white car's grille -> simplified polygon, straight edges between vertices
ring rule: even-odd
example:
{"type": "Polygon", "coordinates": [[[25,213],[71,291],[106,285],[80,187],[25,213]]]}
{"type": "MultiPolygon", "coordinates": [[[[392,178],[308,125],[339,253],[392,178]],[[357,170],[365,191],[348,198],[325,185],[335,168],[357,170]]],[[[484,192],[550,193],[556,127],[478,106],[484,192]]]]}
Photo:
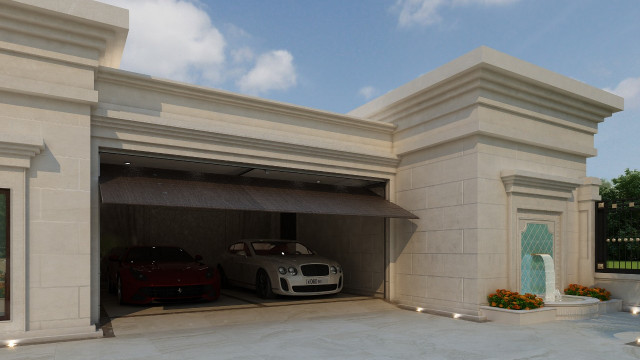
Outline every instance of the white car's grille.
{"type": "Polygon", "coordinates": [[[325,264],[307,264],[305,265],[301,265],[301,270],[303,275],[306,276],[325,276],[329,275],[329,266],[325,264]]]}
{"type": "Polygon", "coordinates": [[[316,292],[333,291],[337,289],[338,285],[334,284],[324,284],[322,285],[315,285],[297,286],[293,286],[292,289],[295,292],[316,292]]]}

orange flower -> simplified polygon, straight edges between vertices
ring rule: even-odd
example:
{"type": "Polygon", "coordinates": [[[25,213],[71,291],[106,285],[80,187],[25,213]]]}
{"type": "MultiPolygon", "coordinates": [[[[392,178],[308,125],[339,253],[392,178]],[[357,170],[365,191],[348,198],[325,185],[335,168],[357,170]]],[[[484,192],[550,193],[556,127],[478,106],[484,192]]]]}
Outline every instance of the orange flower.
{"type": "Polygon", "coordinates": [[[495,293],[490,294],[487,298],[488,301],[491,306],[509,309],[518,310],[526,309],[531,310],[542,306],[543,302],[541,298],[529,293],[523,294],[502,289],[497,289],[495,293]]]}

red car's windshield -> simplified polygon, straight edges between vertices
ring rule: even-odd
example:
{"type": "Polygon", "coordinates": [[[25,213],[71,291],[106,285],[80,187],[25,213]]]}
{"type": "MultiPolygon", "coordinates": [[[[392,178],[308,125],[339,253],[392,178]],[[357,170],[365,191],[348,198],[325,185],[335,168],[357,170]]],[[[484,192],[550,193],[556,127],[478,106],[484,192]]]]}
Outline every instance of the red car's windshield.
{"type": "Polygon", "coordinates": [[[194,262],[194,258],[184,250],[177,247],[135,247],[130,249],[125,260],[125,261],[133,263],[148,262],[194,262]]]}
{"type": "Polygon", "coordinates": [[[313,255],[314,252],[302,244],[297,242],[290,242],[276,241],[272,242],[266,241],[260,241],[258,242],[252,242],[251,244],[253,248],[256,255],[313,255]]]}

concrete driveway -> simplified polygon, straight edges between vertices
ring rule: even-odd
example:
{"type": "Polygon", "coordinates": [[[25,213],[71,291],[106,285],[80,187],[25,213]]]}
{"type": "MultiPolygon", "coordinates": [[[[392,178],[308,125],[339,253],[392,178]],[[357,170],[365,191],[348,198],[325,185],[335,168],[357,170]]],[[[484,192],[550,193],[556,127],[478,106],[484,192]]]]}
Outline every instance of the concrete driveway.
{"type": "Polygon", "coordinates": [[[640,317],[627,313],[607,314],[591,320],[555,322],[521,327],[487,323],[477,323],[402,310],[379,299],[345,299],[340,301],[292,304],[287,306],[263,306],[225,310],[122,317],[113,320],[115,337],[81,341],[21,346],[0,349],[0,359],[83,359],[152,359],[156,360],[173,359],[457,359],[640,359],[640,347],[627,345],[640,337],[640,317]]]}

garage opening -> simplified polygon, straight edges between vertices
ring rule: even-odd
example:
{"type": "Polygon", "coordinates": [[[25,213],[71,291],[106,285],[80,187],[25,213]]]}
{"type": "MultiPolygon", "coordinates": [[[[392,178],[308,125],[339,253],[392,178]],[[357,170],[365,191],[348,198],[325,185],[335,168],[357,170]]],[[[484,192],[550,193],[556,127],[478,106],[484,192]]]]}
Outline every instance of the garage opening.
{"type": "MultiPolygon", "coordinates": [[[[116,154],[101,154],[100,193],[102,202],[100,211],[102,272],[106,273],[110,254],[120,248],[135,245],[179,245],[193,255],[200,255],[205,263],[214,266],[230,245],[242,239],[290,239],[300,241],[321,255],[339,261],[344,271],[344,293],[383,297],[385,287],[385,257],[386,219],[390,217],[416,218],[413,214],[384,199],[386,183],[379,180],[335,177],[242,166],[210,165],[203,166],[175,161],[163,161],[159,159],[116,154]]],[[[220,305],[230,302],[226,299],[220,305]]]]}

